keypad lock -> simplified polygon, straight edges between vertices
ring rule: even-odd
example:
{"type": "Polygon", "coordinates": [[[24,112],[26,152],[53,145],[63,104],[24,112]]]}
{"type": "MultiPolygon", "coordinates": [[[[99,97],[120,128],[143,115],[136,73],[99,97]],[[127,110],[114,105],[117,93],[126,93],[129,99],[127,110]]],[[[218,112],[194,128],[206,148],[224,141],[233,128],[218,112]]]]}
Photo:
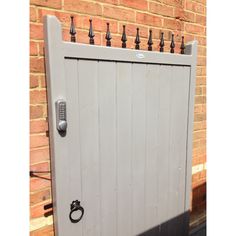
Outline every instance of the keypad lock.
{"type": "Polygon", "coordinates": [[[63,100],[61,99],[56,101],[56,114],[57,130],[60,132],[65,132],[67,128],[66,111],[66,102],[63,100]]]}

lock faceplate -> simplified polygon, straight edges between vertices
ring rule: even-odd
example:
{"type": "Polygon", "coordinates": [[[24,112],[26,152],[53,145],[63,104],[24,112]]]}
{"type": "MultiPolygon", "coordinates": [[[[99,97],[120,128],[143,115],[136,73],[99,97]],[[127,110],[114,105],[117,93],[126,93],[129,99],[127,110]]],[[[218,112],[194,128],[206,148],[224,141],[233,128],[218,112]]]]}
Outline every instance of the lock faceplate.
{"type": "Polygon", "coordinates": [[[60,100],[57,100],[55,104],[56,106],[56,118],[57,130],[60,132],[65,132],[67,128],[66,111],[66,102],[62,99],[58,99],[60,100]]]}

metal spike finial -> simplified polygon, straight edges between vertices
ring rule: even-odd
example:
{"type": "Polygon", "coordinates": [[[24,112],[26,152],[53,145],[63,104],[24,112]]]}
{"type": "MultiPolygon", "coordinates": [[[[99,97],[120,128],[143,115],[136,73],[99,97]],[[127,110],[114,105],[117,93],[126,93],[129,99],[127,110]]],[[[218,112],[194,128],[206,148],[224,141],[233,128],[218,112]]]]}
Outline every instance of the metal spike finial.
{"type": "Polygon", "coordinates": [[[164,32],[161,32],[161,37],[159,47],[160,45],[160,52],[164,52],[164,32]]]}
{"type": "Polygon", "coordinates": [[[74,22],[74,16],[71,16],[71,24],[70,28],[71,42],[76,42],[76,37],[75,36],[76,32],[74,22]]]}
{"type": "Polygon", "coordinates": [[[181,48],[181,52],[179,53],[184,54],[185,54],[185,47],[184,40],[184,36],[182,36],[182,40],[180,50],[181,48]]]}
{"type": "Polygon", "coordinates": [[[152,38],[152,30],[149,30],[149,37],[147,45],[148,43],[148,50],[151,51],[152,51],[152,47],[153,43],[152,38]]]}
{"type": "Polygon", "coordinates": [[[110,48],[111,44],[111,39],[112,39],[109,27],[109,23],[107,23],[107,30],[105,38],[107,41],[106,42],[106,46],[109,46],[110,48]]]}
{"type": "Polygon", "coordinates": [[[174,41],[174,34],[172,34],[172,37],[170,47],[171,48],[170,51],[172,53],[174,53],[175,44],[174,41]]]}
{"type": "Polygon", "coordinates": [[[136,46],[135,44],[135,49],[139,50],[140,48],[139,43],[140,45],[141,40],[140,42],[139,32],[139,28],[137,28],[137,30],[135,42],[136,46]]]}
{"type": "Polygon", "coordinates": [[[95,36],[93,32],[92,23],[92,19],[89,19],[90,25],[88,37],[90,38],[89,43],[93,45],[94,43],[94,36],[95,36]]]}
{"type": "Polygon", "coordinates": [[[123,31],[121,39],[122,43],[122,48],[126,48],[126,43],[127,39],[125,29],[125,25],[123,25],[123,31]]]}

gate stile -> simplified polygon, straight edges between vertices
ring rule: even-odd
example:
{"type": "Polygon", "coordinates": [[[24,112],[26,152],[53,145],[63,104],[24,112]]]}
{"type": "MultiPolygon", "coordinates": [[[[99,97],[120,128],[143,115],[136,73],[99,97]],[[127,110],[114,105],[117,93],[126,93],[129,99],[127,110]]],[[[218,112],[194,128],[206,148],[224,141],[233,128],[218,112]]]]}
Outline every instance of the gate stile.
{"type": "Polygon", "coordinates": [[[140,50],[139,27],[135,39],[135,49],[126,49],[127,38],[124,24],[121,40],[121,48],[112,48],[112,36],[107,22],[106,46],[96,46],[91,18],[88,36],[90,45],[76,43],[76,31],[72,15],[70,31],[71,42],[62,41],[61,25],[55,16],[45,16],[44,24],[48,102],[53,199],[55,232],[58,236],[97,236],[130,235],[188,236],[188,231],[191,185],[192,143],[197,45],[196,40],[185,45],[183,35],[179,54],[175,53],[174,35],[171,36],[170,53],[164,53],[164,35],[162,31],[159,46],[160,53],[153,51],[152,29],[149,33],[147,51],[140,50]]]}

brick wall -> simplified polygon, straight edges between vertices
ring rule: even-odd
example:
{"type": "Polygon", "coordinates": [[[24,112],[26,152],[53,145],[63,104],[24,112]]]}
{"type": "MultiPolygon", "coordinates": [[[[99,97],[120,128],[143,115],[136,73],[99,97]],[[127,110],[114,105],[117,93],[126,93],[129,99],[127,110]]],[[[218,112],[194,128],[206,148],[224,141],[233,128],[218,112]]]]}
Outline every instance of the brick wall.
{"type": "Polygon", "coordinates": [[[107,20],[109,21],[112,35],[112,46],[121,47],[121,40],[122,24],[126,25],[128,39],[127,44],[127,48],[134,48],[134,42],[137,25],[140,29],[141,43],[141,49],[147,49],[147,40],[149,28],[153,28],[154,50],[158,49],[160,30],[165,31],[165,37],[166,45],[169,45],[170,35],[171,31],[175,33],[176,47],[177,52],[179,49],[181,35],[185,35],[185,42],[195,39],[199,41],[198,52],[194,126],[193,145],[193,166],[192,170],[193,174],[192,179],[193,184],[192,209],[192,219],[199,219],[195,216],[204,213],[206,201],[206,107],[206,0],[96,0],[98,1],[90,0],[85,1],[75,0],[31,0],[30,3],[30,170],[35,171],[45,171],[45,173],[38,173],[40,177],[30,177],[30,227],[31,235],[53,235],[53,222],[51,208],[44,210],[45,206],[50,205],[51,201],[50,161],[49,150],[46,91],[43,44],[43,27],[42,23],[43,15],[48,14],[56,15],[63,24],[63,36],[64,40],[69,40],[69,34],[70,16],[72,13],[75,17],[77,36],[78,42],[88,43],[88,19],[92,16],[95,35],[95,44],[101,45],[105,45],[104,34],[107,20]]]}

